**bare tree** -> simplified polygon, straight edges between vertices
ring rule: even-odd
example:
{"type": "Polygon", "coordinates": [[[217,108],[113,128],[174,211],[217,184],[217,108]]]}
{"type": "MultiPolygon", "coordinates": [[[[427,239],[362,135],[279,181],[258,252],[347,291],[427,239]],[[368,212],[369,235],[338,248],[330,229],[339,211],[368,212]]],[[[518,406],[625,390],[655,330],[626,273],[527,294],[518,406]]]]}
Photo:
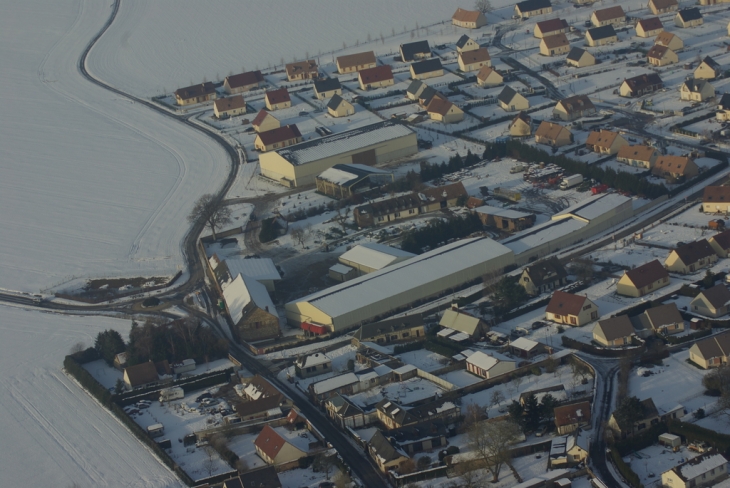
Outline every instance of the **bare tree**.
{"type": "Polygon", "coordinates": [[[343,233],[347,232],[346,231],[346,225],[349,215],[350,209],[348,206],[343,213],[339,208],[336,214],[333,218],[337,224],[339,224],[342,228],[343,233]]]}
{"type": "Polygon", "coordinates": [[[479,11],[485,15],[493,10],[493,8],[490,1],[488,0],[476,0],[474,6],[475,9],[479,11]]]}
{"type": "Polygon", "coordinates": [[[474,426],[467,434],[468,441],[471,448],[475,453],[484,463],[486,468],[492,475],[492,481],[497,483],[502,467],[510,460],[510,446],[516,442],[520,434],[520,429],[516,424],[510,421],[500,421],[496,422],[482,422],[474,426]]]}
{"type": "Polygon", "coordinates": [[[217,241],[216,230],[231,223],[231,212],[229,207],[221,205],[212,194],[205,194],[197,200],[191,212],[188,216],[188,220],[191,224],[200,221],[204,221],[210,228],[213,235],[213,239],[217,241]]]}
{"type": "Polygon", "coordinates": [[[468,403],[463,411],[464,415],[464,420],[462,426],[462,431],[467,432],[474,425],[485,419],[484,418],[484,410],[481,406],[476,403],[471,402],[468,403]]]}
{"type": "Polygon", "coordinates": [[[85,350],[86,348],[85,344],[82,342],[77,342],[70,348],[69,353],[71,355],[75,355],[73,354],[79,353],[85,350]]]}
{"type": "Polygon", "coordinates": [[[293,240],[294,240],[299,243],[302,247],[303,249],[306,238],[306,237],[304,229],[298,227],[293,229],[292,229],[290,233],[293,240]]]}
{"type": "Polygon", "coordinates": [[[238,473],[243,473],[249,470],[249,467],[247,463],[244,459],[239,459],[236,461],[235,466],[238,473]]]}
{"type": "Polygon", "coordinates": [[[206,456],[203,462],[203,468],[207,473],[209,477],[212,476],[215,471],[215,450],[210,446],[205,446],[204,449],[206,456]]]}
{"type": "Polygon", "coordinates": [[[334,483],[336,488],[345,488],[349,487],[349,486],[352,481],[350,477],[346,472],[338,471],[333,478],[334,483]]]}
{"type": "Polygon", "coordinates": [[[490,408],[493,408],[498,406],[503,400],[504,402],[504,396],[500,390],[494,390],[490,398],[490,408]]]}
{"type": "Polygon", "coordinates": [[[460,477],[461,483],[455,485],[461,488],[480,488],[485,485],[481,471],[475,468],[468,463],[461,463],[456,466],[456,474],[460,477]]]}
{"type": "Polygon", "coordinates": [[[332,471],[337,465],[335,456],[328,456],[324,453],[319,455],[314,459],[313,464],[313,468],[317,471],[325,473],[327,481],[330,479],[330,475],[332,471]]]}

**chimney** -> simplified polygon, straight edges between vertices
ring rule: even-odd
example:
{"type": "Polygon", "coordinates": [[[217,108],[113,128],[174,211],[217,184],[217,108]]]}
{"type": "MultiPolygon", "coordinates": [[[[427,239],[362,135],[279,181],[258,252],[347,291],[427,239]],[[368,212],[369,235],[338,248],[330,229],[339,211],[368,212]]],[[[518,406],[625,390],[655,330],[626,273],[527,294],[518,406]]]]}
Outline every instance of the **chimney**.
{"type": "Polygon", "coordinates": [[[268,305],[266,306],[265,307],[266,312],[269,312],[269,308],[268,305]]]}

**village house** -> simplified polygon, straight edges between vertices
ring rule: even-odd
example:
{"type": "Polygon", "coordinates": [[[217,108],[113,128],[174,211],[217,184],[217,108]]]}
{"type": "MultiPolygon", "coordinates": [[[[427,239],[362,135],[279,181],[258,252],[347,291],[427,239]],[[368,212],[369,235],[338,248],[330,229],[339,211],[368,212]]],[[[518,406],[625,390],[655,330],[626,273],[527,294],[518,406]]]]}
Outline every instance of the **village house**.
{"type": "Polygon", "coordinates": [[[565,54],[570,51],[570,43],[567,37],[564,33],[560,33],[542,38],[540,44],[540,53],[545,56],[553,56],[565,54]]]}
{"type": "Polygon", "coordinates": [[[413,80],[409,85],[406,90],[406,97],[411,100],[415,101],[419,101],[419,97],[429,86],[424,82],[420,80],[413,80]]]}
{"type": "Polygon", "coordinates": [[[703,191],[702,211],[706,213],[730,213],[730,186],[706,186],[703,191]]]}
{"type": "Polygon", "coordinates": [[[283,488],[275,467],[269,466],[246,471],[245,476],[235,476],[223,482],[222,488],[283,488]]]}
{"type": "Polygon", "coordinates": [[[269,339],[280,336],[279,325],[279,318],[274,305],[265,286],[254,279],[240,274],[223,289],[223,297],[227,311],[234,325],[234,329],[241,340],[247,341],[269,339]]]}
{"type": "Polygon", "coordinates": [[[337,69],[339,74],[353,73],[365,69],[376,67],[377,63],[376,57],[373,51],[359,53],[341,56],[337,57],[336,62],[337,69]]]}
{"type": "Polygon", "coordinates": [[[359,428],[374,423],[377,418],[373,412],[366,414],[362,409],[347,398],[340,395],[336,395],[325,402],[326,413],[333,422],[341,428],[359,428]]]}
{"type": "Polygon", "coordinates": [[[377,430],[367,444],[367,450],[370,456],[376,463],[381,472],[386,473],[392,470],[397,470],[405,463],[411,459],[403,450],[395,448],[388,439],[383,434],[380,430],[377,430]]]}
{"type": "Polygon", "coordinates": [[[521,111],[529,109],[529,101],[525,97],[518,93],[510,86],[505,86],[497,98],[499,106],[504,110],[509,112],[512,111],[521,111]]]}
{"type": "Polygon", "coordinates": [[[266,107],[269,111],[273,111],[277,110],[291,107],[292,103],[287,88],[279,88],[281,89],[272,90],[265,92],[265,101],[266,107]]]}
{"type": "Polygon", "coordinates": [[[255,149],[261,152],[265,152],[293,145],[302,142],[303,138],[296,124],[292,124],[277,128],[264,132],[259,132],[254,142],[255,149]]]}
{"type": "Polygon", "coordinates": [[[439,324],[443,328],[439,333],[442,337],[455,336],[454,332],[464,334],[469,338],[477,340],[484,336],[489,330],[488,325],[480,318],[463,311],[458,310],[454,305],[452,308],[445,310],[439,324]]]}
{"type": "Polygon", "coordinates": [[[726,230],[709,238],[708,241],[718,256],[722,258],[726,258],[730,253],[730,230],[726,230]]]}
{"type": "Polygon", "coordinates": [[[718,104],[716,114],[716,120],[721,122],[730,120],[730,94],[727,93],[723,94],[719,103],[718,104]]]}
{"type": "Polygon", "coordinates": [[[429,58],[431,57],[431,50],[427,40],[422,41],[417,41],[400,45],[399,51],[400,50],[402,62],[411,62],[415,60],[429,58]]]}
{"type": "Polygon", "coordinates": [[[546,308],[546,320],[556,323],[574,326],[581,326],[589,323],[597,319],[599,315],[597,305],[585,296],[577,295],[556,290],[546,308]]]}
{"type": "Polygon", "coordinates": [[[672,180],[677,180],[681,178],[688,179],[695,177],[699,173],[699,169],[695,162],[691,158],[684,156],[677,156],[665,155],[658,157],[652,169],[652,173],[657,176],[672,180]]]}
{"type": "MultiPolygon", "coordinates": [[[[581,428],[566,436],[554,437],[551,443],[549,458],[549,469],[555,469],[566,467],[573,467],[587,460],[589,449],[590,438],[581,428]]],[[[557,482],[554,486],[558,487],[561,486],[557,482]]]]}
{"type": "Polygon", "coordinates": [[[452,402],[443,400],[438,400],[421,405],[416,407],[408,408],[387,398],[383,398],[375,407],[377,418],[384,428],[389,431],[436,420],[452,420],[457,418],[460,414],[460,408],[452,402]]]}
{"type": "Polygon", "coordinates": [[[394,80],[392,70],[390,65],[384,65],[359,71],[358,78],[361,90],[367,90],[391,86],[394,84],[394,80]]]}
{"type": "Polygon", "coordinates": [[[493,378],[511,372],[517,367],[515,361],[500,360],[481,351],[477,351],[466,358],[466,370],[471,373],[480,377],[487,379],[493,378]]]}
{"type": "Polygon", "coordinates": [[[632,297],[641,297],[658,289],[669,285],[670,281],[668,272],[657,259],[625,272],[618,282],[616,292],[620,295],[632,297]]]}
{"type": "Polygon", "coordinates": [[[282,125],[279,120],[267,111],[263,109],[261,109],[253,120],[252,126],[257,133],[264,132],[278,128],[282,125]]]}
{"type": "Polygon", "coordinates": [[[684,46],[683,40],[675,34],[671,33],[667,31],[662,31],[656,38],[654,42],[656,44],[665,46],[675,52],[682,50],[684,46]]]}
{"type": "Polygon", "coordinates": [[[314,83],[314,94],[318,100],[323,100],[327,98],[330,98],[335,95],[342,95],[342,88],[338,78],[326,78],[317,80],[314,83]]]}
{"type": "Polygon", "coordinates": [[[590,99],[585,95],[575,95],[564,99],[557,103],[552,113],[554,118],[557,118],[564,121],[572,121],[579,118],[596,114],[596,109],[590,99]]]}
{"type": "Polygon", "coordinates": [[[688,488],[717,486],[718,482],[728,477],[727,460],[723,455],[714,451],[710,451],[688,460],[662,473],[661,477],[662,485],[674,488],[688,488]]]}
{"type": "Polygon", "coordinates": [[[254,441],[254,446],[257,454],[268,464],[276,466],[283,470],[298,467],[297,461],[302,458],[315,455],[324,450],[323,442],[318,441],[312,430],[307,430],[307,436],[302,436],[303,430],[295,430],[290,426],[273,427],[267,423],[254,441]]]}
{"type": "Polygon", "coordinates": [[[678,10],[678,0],[649,0],[648,8],[656,15],[670,12],[678,10]]]}
{"type": "Polygon", "coordinates": [[[178,89],[174,93],[176,101],[179,106],[186,106],[216,99],[217,94],[213,83],[209,82],[204,82],[204,83],[178,89]]]}
{"type": "Polygon", "coordinates": [[[462,72],[468,72],[477,71],[484,67],[491,67],[491,58],[487,48],[482,48],[463,52],[458,55],[458,63],[462,72]]]}
{"type": "Polygon", "coordinates": [[[589,52],[581,48],[577,47],[572,47],[566,59],[566,63],[571,66],[578,67],[583,67],[595,65],[596,63],[595,57],[589,52]]]}
{"type": "Polygon", "coordinates": [[[595,27],[588,30],[585,37],[588,46],[597,47],[617,42],[619,40],[612,24],[609,24],[601,27],[595,27]]]}
{"type": "Polygon", "coordinates": [[[611,155],[617,154],[621,147],[628,146],[628,141],[617,132],[602,129],[598,131],[592,131],[589,135],[586,141],[586,147],[592,151],[600,154],[611,155]]]}
{"type": "Polygon", "coordinates": [[[405,427],[388,432],[388,436],[394,440],[396,446],[410,455],[426,451],[430,451],[448,444],[447,438],[449,431],[447,424],[439,419],[431,422],[405,427]]]}
{"type": "Polygon", "coordinates": [[[707,369],[727,364],[730,353],[730,331],[727,331],[698,341],[692,345],[689,351],[689,359],[702,368],[707,369]]]}
{"type": "Polygon", "coordinates": [[[690,302],[690,309],[695,313],[714,318],[720,317],[726,315],[730,310],[730,290],[723,284],[719,284],[702,291],[690,302]]]}
{"type": "Polygon", "coordinates": [[[225,98],[221,98],[214,101],[214,114],[218,119],[231,117],[246,113],[246,104],[243,96],[239,95],[225,98]]]}
{"type": "Polygon", "coordinates": [[[530,136],[532,133],[531,117],[524,112],[519,112],[517,116],[510,122],[509,126],[509,130],[510,136],[515,137],[521,137],[530,136]]]}
{"type": "Polygon", "coordinates": [[[400,317],[389,319],[374,323],[366,324],[360,327],[353,335],[353,343],[357,346],[364,342],[369,342],[379,344],[387,344],[396,343],[404,341],[413,341],[425,338],[425,331],[423,317],[421,314],[413,314],[400,317]]]}
{"type": "Polygon", "coordinates": [[[292,405],[292,401],[268,381],[259,375],[255,375],[248,384],[235,385],[235,390],[243,401],[239,402],[235,402],[236,415],[243,421],[279,417],[283,415],[283,410],[290,409],[292,405]]]}
{"type": "Polygon", "coordinates": [[[467,35],[462,35],[456,43],[456,48],[457,54],[461,54],[461,53],[479,49],[482,47],[467,35]]]}
{"type": "Polygon", "coordinates": [[[516,16],[523,19],[540,15],[552,13],[553,9],[550,0],[524,0],[516,4],[514,8],[516,16]]]}
{"type": "Polygon", "coordinates": [[[541,38],[562,33],[568,33],[570,29],[569,24],[564,20],[559,18],[536,22],[533,34],[535,38],[541,38]]]}
{"type": "Polygon", "coordinates": [[[663,30],[663,25],[661,21],[658,17],[651,17],[653,18],[644,19],[640,20],[636,25],[636,35],[643,38],[654,37],[660,34],[663,30]]]}
{"type": "Polygon", "coordinates": [[[635,97],[654,92],[664,87],[662,80],[657,73],[649,73],[630,78],[624,80],[619,89],[620,95],[623,97],[635,97]]]}
{"type": "Polygon", "coordinates": [[[316,354],[307,355],[299,357],[295,362],[295,374],[301,378],[307,378],[332,372],[332,363],[330,358],[325,353],[314,353],[316,354]]]}
{"type": "Polygon", "coordinates": [[[264,78],[260,71],[258,70],[227,76],[224,80],[223,88],[227,94],[235,94],[249,91],[260,87],[264,82],[264,78]]]}
{"type": "Polygon", "coordinates": [[[296,81],[310,79],[316,79],[318,76],[318,67],[316,61],[312,60],[306,60],[297,62],[286,64],[285,69],[287,76],[287,80],[291,82],[296,81]]]}
{"type": "Polygon", "coordinates": [[[663,66],[678,63],[679,58],[676,53],[667,47],[662,45],[654,44],[647,53],[647,59],[650,64],[654,66],[663,66]]]}
{"type": "Polygon", "coordinates": [[[337,164],[323,172],[315,178],[315,182],[318,192],[330,197],[337,199],[345,199],[359,193],[364,193],[394,181],[393,173],[366,165],[351,163],[353,164],[337,164]]]}
{"type": "Polygon", "coordinates": [[[697,79],[712,80],[718,78],[722,73],[722,66],[709,56],[706,56],[694,71],[694,78],[697,79]]]}
{"type": "Polygon", "coordinates": [[[641,401],[641,409],[642,411],[639,419],[635,420],[631,426],[621,426],[617,421],[613,413],[608,420],[608,427],[616,433],[620,439],[624,439],[633,435],[660,422],[661,419],[658,411],[652,399],[648,398],[641,401]]]}
{"type": "Polygon", "coordinates": [[[483,225],[493,227],[503,231],[512,232],[526,229],[533,226],[537,216],[533,214],[507,208],[488,206],[481,206],[474,209],[473,211],[480,219],[483,225]]]}
{"type": "Polygon", "coordinates": [[[565,435],[570,434],[581,428],[591,428],[591,406],[589,402],[585,401],[579,403],[555,407],[554,410],[554,419],[556,428],[559,435],[565,435]]]}
{"type": "Polygon", "coordinates": [[[545,344],[522,337],[519,337],[509,343],[508,349],[513,356],[524,359],[531,359],[541,354],[551,351],[545,344]]]}
{"type": "Polygon", "coordinates": [[[653,332],[660,335],[670,335],[680,333],[684,331],[684,321],[677,307],[676,303],[668,303],[650,308],[644,311],[647,322],[653,332]]]}
{"type": "Polygon", "coordinates": [[[709,82],[704,79],[698,79],[690,78],[683,82],[680,88],[680,99],[684,101],[703,102],[715,96],[715,89],[709,82]]]}
{"type": "Polygon", "coordinates": [[[460,122],[464,120],[464,113],[461,109],[451,102],[435,96],[428,105],[426,111],[431,119],[445,124],[456,123],[460,122]]]}
{"type": "Polygon", "coordinates": [[[483,87],[492,87],[497,86],[503,83],[503,76],[497,71],[493,68],[489,66],[485,66],[481,68],[477,74],[477,85],[483,87]]]}
{"type": "Polygon", "coordinates": [[[554,147],[559,147],[573,143],[573,135],[567,128],[557,123],[545,121],[542,121],[535,133],[535,140],[537,144],[542,144],[554,147]]]}
{"type": "Polygon", "coordinates": [[[430,102],[431,102],[433,98],[439,98],[446,99],[446,97],[442,94],[430,86],[426,86],[421,92],[417,100],[418,104],[422,107],[427,107],[430,102]]]}
{"type": "Polygon", "coordinates": [[[339,95],[334,95],[330,100],[327,105],[327,109],[330,116],[338,118],[341,117],[345,117],[353,115],[355,112],[355,106],[348,101],[344,99],[339,95]]]}
{"type": "Polygon", "coordinates": [[[269,292],[275,292],[275,282],[280,281],[282,277],[273,262],[270,258],[257,258],[238,256],[232,256],[222,260],[215,254],[207,261],[213,272],[216,287],[222,294],[222,290],[240,274],[251,278],[263,284],[269,292]]]}
{"type": "Polygon", "coordinates": [[[127,390],[132,390],[136,388],[142,388],[151,385],[156,384],[159,380],[157,369],[155,365],[152,361],[146,362],[124,368],[123,373],[123,381],[127,390]]]}
{"type": "Polygon", "coordinates": [[[530,296],[537,296],[543,293],[547,293],[568,284],[567,271],[556,257],[552,257],[547,259],[539,261],[525,267],[519,279],[519,283],[530,296]]]}
{"type": "Polygon", "coordinates": [[[414,80],[420,80],[442,76],[444,73],[440,58],[433,58],[418,62],[412,63],[410,67],[410,77],[414,80]]]}
{"type": "Polygon", "coordinates": [[[703,239],[682,245],[671,251],[664,264],[669,271],[681,274],[691,274],[705,267],[712,266],[718,259],[717,255],[706,239],[703,239]]]}
{"type": "Polygon", "coordinates": [[[690,8],[685,8],[678,11],[674,19],[676,26],[682,28],[689,28],[698,26],[703,24],[703,17],[699,9],[695,7],[690,8]]]}
{"type": "Polygon", "coordinates": [[[593,340],[605,347],[619,347],[631,345],[636,334],[630,319],[627,315],[619,315],[619,316],[599,321],[594,327],[592,332],[593,340]]]}
{"type": "Polygon", "coordinates": [[[476,29],[487,24],[487,20],[484,14],[477,10],[472,11],[458,8],[452,17],[452,24],[458,27],[472,29],[476,29]]]}
{"type": "Polygon", "coordinates": [[[659,152],[654,147],[643,145],[635,145],[633,146],[627,145],[620,148],[617,154],[617,160],[633,167],[638,167],[646,169],[651,169],[655,162],[659,154],[659,152]]]}
{"type": "Polygon", "coordinates": [[[619,27],[626,19],[626,14],[621,6],[614,6],[597,10],[593,12],[590,19],[592,24],[596,27],[608,26],[609,25],[619,27]]]}

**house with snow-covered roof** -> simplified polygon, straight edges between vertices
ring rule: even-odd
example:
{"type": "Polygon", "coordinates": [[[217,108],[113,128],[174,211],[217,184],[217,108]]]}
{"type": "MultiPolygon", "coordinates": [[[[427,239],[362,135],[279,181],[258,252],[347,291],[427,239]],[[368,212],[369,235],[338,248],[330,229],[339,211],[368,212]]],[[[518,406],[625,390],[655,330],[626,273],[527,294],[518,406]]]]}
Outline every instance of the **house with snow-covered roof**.
{"type": "Polygon", "coordinates": [[[381,472],[386,473],[392,470],[396,470],[411,458],[401,449],[394,447],[390,440],[386,438],[378,429],[367,444],[368,452],[370,456],[376,463],[381,472]]]}
{"type": "Polygon", "coordinates": [[[223,289],[223,297],[227,311],[234,325],[233,330],[238,334],[240,339],[245,341],[269,339],[280,336],[278,313],[265,286],[253,278],[240,274],[223,289]]]}
{"type": "Polygon", "coordinates": [[[690,302],[690,309],[694,312],[709,317],[717,318],[730,313],[730,290],[723,284],[719,284],[702,291],[690,302]]]}
{"type": "Polygon", "coordinates": [[[510,342],[508,347],[512,355],[525,359],[529,359],[546,352],[547,346],[539,342],[523,337],[520,337],[510,342]]]}
{"type": "Polygon", "coordinates": [[[665,486],[687,488],[716,486],[718,482],[728,477],[728,460],[721,454],[714,451],[710,451],[693,458],[666,471],[661,475],[662,485],[665,486]]]}
{"type": "Polygon", "coordinates": [[[298,377],[303,378],[307,378],[332,372],[332,361],[325,353],[319,352],[314,354],[300,356],[295,362],[295,372],[298,377]]]}
{"type": "MultiPolygon", "coordinates": [[[[550,448],[549,457],[549,468],[551,469],[576,466],[587,459],[589,452],[590,437],[588,433],[582,429],[577,429],[576,431],[568,435],[553,438],[550,448]]],[[[561,486],[557,484],[553,486],[561,486]]]]}
{"type": "Polygon", "coordinates": [[[222,292],[223,288],[240,274],[244,275],[257,281],[264,285],[268,291],[275,292],[275,283],[281,280],[281,276],[278,270],[270,258],[255,258],[239,256],[235,256],[229,257],[222,261],[217,260],[217,255],[214,255],[209,262],[219,288],[222,292]]]}
{"type": "Polygon", "coordinates": [[[481,337],[489,331],[488,325],[480,318],[460,310],[454,306],[444,312],[439,324],[443,329],[448,329],[452,331],[464,333],[470,338],[477,339],[481,337]]]}
{"type": "Polygon", "coordinates": [[[501,360],[494,356],[488,355],[481,351],[477,351],[466,358],[466,370],[475,375],[487,379],[493,378],[510,372],[516,369],[516,365],[515,361],[507,360],[501,360]]]}

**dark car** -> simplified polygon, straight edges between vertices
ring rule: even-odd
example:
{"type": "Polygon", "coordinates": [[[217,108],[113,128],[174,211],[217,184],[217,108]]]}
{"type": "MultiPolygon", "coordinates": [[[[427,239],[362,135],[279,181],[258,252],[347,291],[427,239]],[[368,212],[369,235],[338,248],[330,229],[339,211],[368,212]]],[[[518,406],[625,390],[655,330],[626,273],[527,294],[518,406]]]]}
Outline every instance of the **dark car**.
{"type": "Polygon", "coordinates": [[[203,399],[210,398],[213,396],[209,393],[207,392],[198,396],[195,400],[196,403],[200,403],[203,399]]]}
{"type": "Polygon", "coordinates": [[[532,323],[532,329],[535,330],[543,327],[547,324],[544,322],[540,321],[536,321],[532,323]]]}

